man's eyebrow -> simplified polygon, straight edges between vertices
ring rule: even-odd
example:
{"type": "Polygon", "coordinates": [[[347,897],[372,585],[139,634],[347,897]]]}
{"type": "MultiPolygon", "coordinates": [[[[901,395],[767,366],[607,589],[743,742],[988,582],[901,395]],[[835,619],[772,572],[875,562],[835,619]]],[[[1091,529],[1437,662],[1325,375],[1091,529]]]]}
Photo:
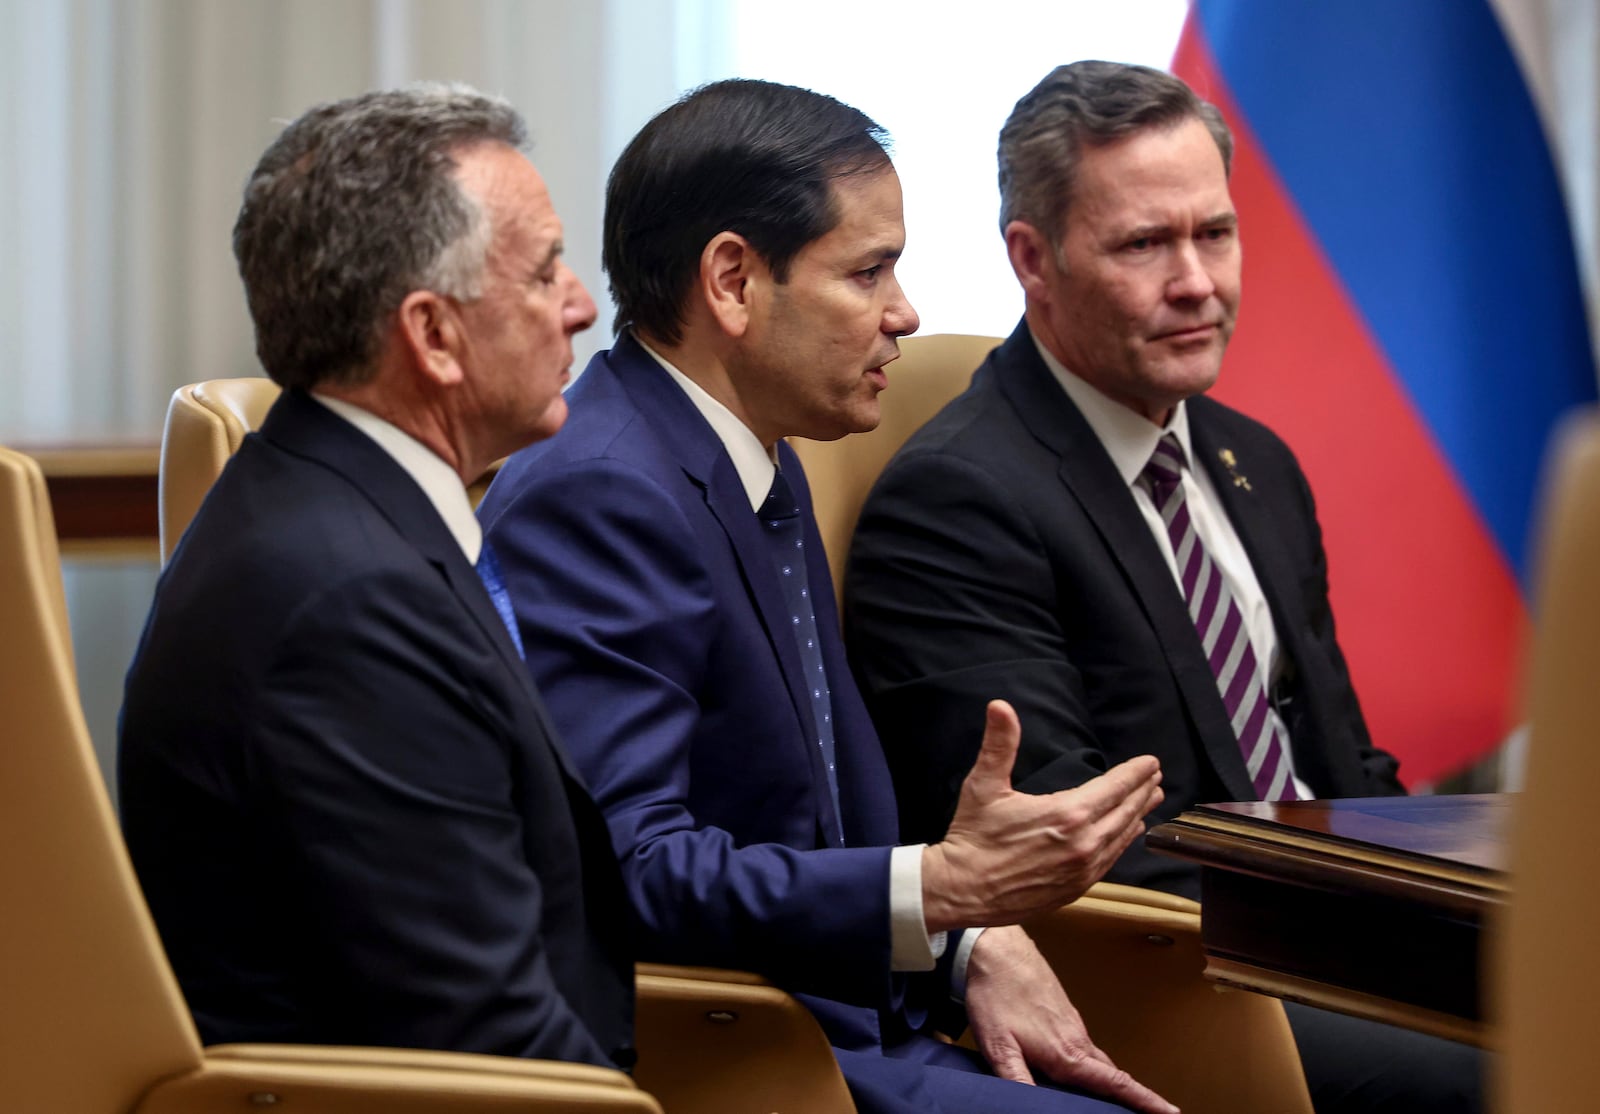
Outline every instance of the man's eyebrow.
{"type": "Polygon", "coordinates": [[[904,250],[903,246],[883,245],[865,250],[858,258],[862,262],[874,262],[878,264],[892,263],[901,258],[904,250]]]}
{"type": "Polygon", "coordinates": [[[1221,212],[1201,222],[1201,226],[1208,229],[1223,228],[1236,228],[1238,224],[1237,211],[1229,209],[1221,212]]]}
{"type": "Polygon", "coordinates": [[[551,243],[544,256],[539,262],[536,269],[543,270],[553,265],[564,253],[564,242],[558,238],[551,243]]]}

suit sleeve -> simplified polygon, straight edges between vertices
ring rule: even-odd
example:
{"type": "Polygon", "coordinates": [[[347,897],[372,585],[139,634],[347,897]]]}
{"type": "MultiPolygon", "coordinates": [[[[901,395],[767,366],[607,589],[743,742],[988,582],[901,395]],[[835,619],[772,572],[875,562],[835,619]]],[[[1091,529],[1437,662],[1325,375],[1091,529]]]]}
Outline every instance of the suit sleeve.
{"type": "MultiPolygon", "coordinates": [[[[622,463],[602,458],[523,475],[488,529],[515,605],[530,669],[554,721],[606,816],[639,925],[641,954],[660,961],[754,969],[791,990],[871,1007],[885,999],[890,983],[888,848],[794,848],[777,843],[745,843],[694,815],[691,797],[698,731],[703,730],[701,696],[712,688],[712,649],[724,618],[692,527],[674,498],[651,478],[622,463]]],[[[740,807],[761,808],[755,797],[740,807]]]]}
{"type": "MultiPolygon", "coordinates": [[[[376,1045],[413,1046],[611,1064],[555,983],[542,934],[545,895],[525,848],[525,818],[511,797],[518,753],[482,676],[498,669],[507,690],[516,683],[445,584],[396,572],[361,577],[314,597],[290,617],[255,700],[249,758],[262,840],[282,850],[281,869],[310,900],[303,941],[323,978],[312,990],[337,1031],[376,1045]]],[[[558,837],[573,838],[564,811],[546,819],[558,837]]]]}
{"type": "Polygon", "coordinates": [[[1082,675],[1071,659],[1060,617],[1064,599],[1043,545],[1030,520],[1003,485],[981,468],[945,453],[914,453],[896,458],[878,481],[856,527],[846,579],[845,626],[850,655],[894,772],[904,839],[931,841],[943,837],[965,776],[977,755],[988,700],[1004,697],[1016,707],[1022,724],[1022,743],[1013,779],[1018,789],[1040,793],[1082,783],[1108,768],[1091,730],[1082,675]]]}

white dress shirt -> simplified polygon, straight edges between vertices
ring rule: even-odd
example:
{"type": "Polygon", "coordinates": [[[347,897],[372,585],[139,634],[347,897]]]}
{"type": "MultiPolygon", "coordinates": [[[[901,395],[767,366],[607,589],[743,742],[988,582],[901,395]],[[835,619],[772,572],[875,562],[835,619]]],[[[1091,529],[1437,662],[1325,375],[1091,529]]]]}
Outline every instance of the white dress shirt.
{"type": "MultiPolygon", "coordinates": [[[[893,848],[890,859],[891,969],[898,971],[930,970],[947,945],[946,932],[928,934],[923,913],[921,871],[923,844],[893,848]]],[[[736,415],[641,340],[640,345],[662,366],[709,423],[730,455],[754,515],[765,500],[777,471],[776,457],[736,415]]],[[[956,959],[963,960],[971,951],[965,939],[956,959]]]]}
{"type": "MultiPolygon", "coordinates": [[[[1190,466],[1182,470],[1181,481],[1187,507],[1198,538],[1225,579],[1246,627],[1264,690],[1269,692],[1283,669],[1271,611],[1247,554],[1226,513],[1207,472],[1195,457],[1184,402],[1177,403],[1164,429],[1122,404],[1112,399],[1069,370],[1034,337],[1035,346],[1048,367],[1088,423],[1128,487],[1182,594],[1182,578],[1165,524],[1148,491],[1138,482],[1160,439],[1168,432],[1176,437],[1190,466]]],[[[1292,750],[1287,745],[1283,756],[1301,799],[1313,797],[1309,787],[1295,774],[1292,750]]],[[[1290,737],[1276,708],[1269,705],[1268,715],[1286,743],[1290,737]]]]}

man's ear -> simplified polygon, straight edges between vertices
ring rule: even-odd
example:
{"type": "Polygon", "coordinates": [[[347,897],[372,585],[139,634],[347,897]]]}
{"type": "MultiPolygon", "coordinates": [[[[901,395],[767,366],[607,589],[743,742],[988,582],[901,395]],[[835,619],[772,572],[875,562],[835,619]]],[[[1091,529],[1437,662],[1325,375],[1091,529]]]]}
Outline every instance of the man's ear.
{"type": "Polygon", "coordinates": [[[765,271],[759,255],[745,238],[735,233],[724,231],[712,238],[702,251],[698,279],[698,289],[712,316],[726,335],[735,338],[742,337],[749,325],[752,308],[752,280],[765,271]]]}
{"type": "Polygon", "coordinates": [[[1030,300],[1048,301],[1048,280],[1057,270],[1055,252],[1045,237],[1035,226],[1020,220],[1013,220],[1005,227],[1004,236],[1010,261],[1019,283],[1030,300]]]}
{"type": "Polygon", "coordinates": [[[457,308],[453,302],[431,291],[417,290],[407,295],[400,305],[398,319],[400,339],[414,366],[423,376],[439,386],[455,386],[463,380],[464,333],[457,308]]]}

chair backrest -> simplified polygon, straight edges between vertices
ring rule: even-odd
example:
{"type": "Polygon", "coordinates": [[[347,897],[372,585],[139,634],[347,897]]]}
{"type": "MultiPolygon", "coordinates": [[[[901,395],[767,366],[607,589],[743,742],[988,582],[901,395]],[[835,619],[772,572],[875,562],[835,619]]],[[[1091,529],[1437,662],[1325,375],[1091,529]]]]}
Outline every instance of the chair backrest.
{"type": "Polygon", "coordinates": [[[1498,1110],[1513,1111],[1588,1109],[1593,1103],[1594,1024],[1600,993],[1600,953],[1593,938],[1600,921],[1600,894],[1593,881],[1600,872],[1600,856],[1590,823],[1600,772],[1600,509],[1600,418],[1591,413],[1567,425],[1555,454],[1554,484],[1546,498],[1537,584],[1537,621],[1526,684],[1531,725],[1524,787],[1514,814],[1511,856],[1512,896],[1491,957],[1493,998],[1502,1051],[1498,1110]]]}
{"type": "Polygon", "coordinates": [[[881,422],[875,430],[826,443],[796,438],[791,442],[805,469],[836,592],[841,592],[850,542],[863,502],[884,466],[906,440],[970,383],[972,375],[989,351],[1000,343],[999,338],[956,334],[905,337],[900,343],[901,358],[888,366],[889,387],[880,394],[881,422]]]}
{"type": "Polygon", "coordinates": [[[80,1111],[93,1114],[127,1111],[152,1082],[199,1066],[200,1044],[133,874],[83,720],[66,628],[58,548],[43,479],[33,460],[0,448],[0,694],[6,721],[0,748],[0,938],[0,1083],[8,1109],[80,1111]]]}
{"type": "Polygon", "coordinates": [[[213,483],[248,433],[258,428],[281,391],[270,379],[256,377],[212,380],[180,387],[172,396],[163,430],[159,485],[160,542],[163,564],[169,559],[213,483]]]}

